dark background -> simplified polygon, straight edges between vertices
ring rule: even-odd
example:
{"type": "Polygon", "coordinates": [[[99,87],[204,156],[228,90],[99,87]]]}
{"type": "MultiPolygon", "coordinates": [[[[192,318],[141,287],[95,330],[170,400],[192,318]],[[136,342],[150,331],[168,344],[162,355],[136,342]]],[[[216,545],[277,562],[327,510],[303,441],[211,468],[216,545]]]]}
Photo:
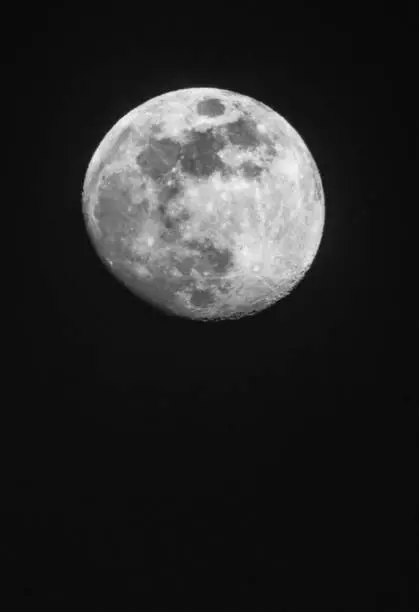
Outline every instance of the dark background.
{"type": "Polygon", "coordinates": [[[198,6],[189,14],[172,18],[163,7],[154,14],[105,12],[92,16],[57,13],[29,16],[16,53],[18,104],[29,107],[34,120],[24,145],[34,173],[27,207],[40,216],[34,234],[38,244],[28,272],[31,307],[22,318],[30,369],[26,400],[17,410],[14,451],[9,458],[10,489],[6,506],[6,550],[13,601],[64,607],[82,601],[91,609],[102,609],[106,601],[122,610],[139,609],[150,594],[155,606],[203,606],[212,601],[222,606],[292,609],[320,606],[337,610],[412,609],[417,524],[413,409],[417,400],[411,343],[413,336],[401,275],[400,249],[408,202],[415,200],[406,177],[413,176],[412,102],[412,59],[408,15],[324,15],[302,8],[298,16],[277,19],[246,8],[232,18],[207,17],[211,7],[198,6]],[[169,90],[194,86],[215,86],[250,95],[282,113],[304,138],[320,170],[326,197],[326,223],[320,250],[307,276],[286,299],[255,316],[232,322],[204,323],[177,319],[141,302],[111,276],[97,256],[85,230],[81,209],[81,189],[89,160],[103,136],[121,116],[148,99],[169,90]]]}

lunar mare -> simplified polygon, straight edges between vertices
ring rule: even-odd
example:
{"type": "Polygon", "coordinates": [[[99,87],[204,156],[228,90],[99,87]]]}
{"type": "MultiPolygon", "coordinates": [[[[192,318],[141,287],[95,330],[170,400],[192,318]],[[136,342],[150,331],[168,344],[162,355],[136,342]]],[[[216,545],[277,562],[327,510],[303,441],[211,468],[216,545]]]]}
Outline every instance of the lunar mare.
{"type": "Polygon", "coordinates": [[[277,113],[262,103],[237,93],[211,88],[197,88],[173,91],[149,100],[120,119],[104,138],[92,158],[86,174],[83,197],[86,222],[101,255],[134,291],[159,295],[170,303],[170,308],[197,318],[234,317],[259,310],[289,293],[309,269],[319,247],[325,219],[324,196],[319,171],[307,147],[295,129],[277,113]],[[229,265],[221,272],[210,265],[222,253],[229,253],[229,265]],[[205,257],[204,243],[211,246],[211,256],[205,257]]]}

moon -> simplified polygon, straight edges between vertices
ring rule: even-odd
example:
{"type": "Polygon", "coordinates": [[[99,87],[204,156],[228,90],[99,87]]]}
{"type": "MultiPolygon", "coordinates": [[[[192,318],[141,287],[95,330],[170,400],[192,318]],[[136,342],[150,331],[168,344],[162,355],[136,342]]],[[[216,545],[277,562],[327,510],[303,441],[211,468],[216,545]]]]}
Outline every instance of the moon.
{"type": "Polygon", "coordinates": [[[285,297],[300,282],[311,266],[320,245],[325,222],[325,198],[319,170],[305,142],[287,120],[265,104],[245,95],[215,88],[188,88],[169,92],[148,100],[121,118],[103,138],[92,157],[85,176],[82,198],[86,225],[98,254],[112,272],[135,294],[150,301],[157,307],[177,315],[204,320],[234,318],[256,313],[285,297]]]}

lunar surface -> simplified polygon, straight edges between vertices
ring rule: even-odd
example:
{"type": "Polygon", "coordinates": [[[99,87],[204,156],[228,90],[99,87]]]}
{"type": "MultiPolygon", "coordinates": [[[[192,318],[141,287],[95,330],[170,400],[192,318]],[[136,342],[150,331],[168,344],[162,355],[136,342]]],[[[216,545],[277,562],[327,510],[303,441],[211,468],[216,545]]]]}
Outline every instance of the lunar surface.
{"type": "Polygon", "coordinates": [[[151,99],[122,117],[105,136],[94,154],[87,170],[83,191],[83,209],[89,233],[99,255],[113,273],[138,296],[151,302],[158,308],[189,318],[208,319],[235,318],[258,312],[287,295],[305,275],[313,261],[320,243],[325,219],[324,195],[319,171],[305,143],[293,127],[276,112],[262,103],[241,94],[212,88],[193,88],[173,91],[151,99]]]}

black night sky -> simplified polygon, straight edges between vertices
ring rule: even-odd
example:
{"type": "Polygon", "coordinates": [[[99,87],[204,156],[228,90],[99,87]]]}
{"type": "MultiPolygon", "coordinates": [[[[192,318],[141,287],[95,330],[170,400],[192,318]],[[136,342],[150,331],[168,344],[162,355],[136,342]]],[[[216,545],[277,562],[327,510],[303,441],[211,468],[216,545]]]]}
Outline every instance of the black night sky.
{"type": "Polygon", "coordinates": [[[119,610],[150,609],[145,602],[151,595],[158,609],[200,608],[211,601],[230,609],[309,609],[358,610],[413,609],[415,514],[414,483],[413,366],[406,357],[408,311],[402,311],[399,282],[401,265],[397,255],[404,201],[412,200],[407,183],[399,179],[414,160],[408,90],[412,74],[407,17],[320,15],[302,8],[300,20],[283,20],[274,28],[249,11],[228,23],[206,22],[204,7],[196,7],[197,16],[174,19],[146,15],[72,16],[58,12],[36,17],[19,44],[15,61],[23,80],[16,89],[37,120],[26,143],[32,164],[30,209],[40,215],[32,237],[39,240],[28,274],[33,274],[32,307],[25,318],[26,350],[31,366],[32,396],[20,413],[6,514],[11,523],[5,549],[11,574],[10,587],[13,600],[67,606],[83,601],[89,609],[102,610],[107,601],[119,610]],[[84,227],[80,196],[88,163],[100,140],[118,119],[139,104],[166,91],[194,86],[214,86],[250,95],[277,110],[297,129],[310,149],[319,168],[326,197],[326,220],[322,243],[309,273],[287,298],[258,315],[231,322],[205,323],[172,317],[137,298],[108,272],[97,256],[84,227]]]}

